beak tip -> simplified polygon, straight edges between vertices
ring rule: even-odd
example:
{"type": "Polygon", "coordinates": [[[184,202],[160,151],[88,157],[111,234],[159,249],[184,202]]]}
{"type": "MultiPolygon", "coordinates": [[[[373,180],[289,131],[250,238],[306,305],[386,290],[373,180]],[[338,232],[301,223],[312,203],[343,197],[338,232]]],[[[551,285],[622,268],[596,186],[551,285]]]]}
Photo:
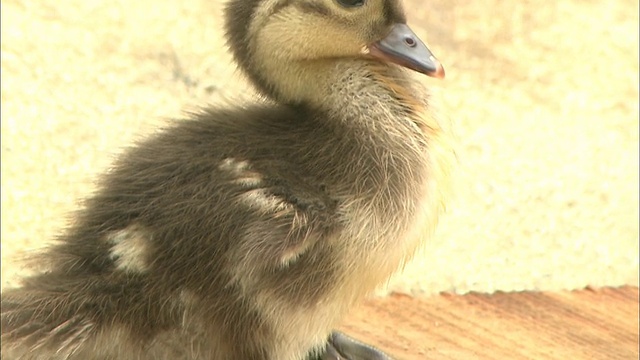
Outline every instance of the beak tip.
{"type": "Polygon", "coordinates": [[[434,77],[434,78],[443,79],[445,78],[445,72],[444,68],[440,63],[436,63],[436,70],[427,75],[434,77]]]}
{"type": "Polygon", "coordinates": [[[426,74],[429,76],[440,79],[444,79],[445,77],[445,72],[444,68],[440,62],[433,56],[430,56],[429,59],[435,69],[435,70],[428,73],[426,74]]]}

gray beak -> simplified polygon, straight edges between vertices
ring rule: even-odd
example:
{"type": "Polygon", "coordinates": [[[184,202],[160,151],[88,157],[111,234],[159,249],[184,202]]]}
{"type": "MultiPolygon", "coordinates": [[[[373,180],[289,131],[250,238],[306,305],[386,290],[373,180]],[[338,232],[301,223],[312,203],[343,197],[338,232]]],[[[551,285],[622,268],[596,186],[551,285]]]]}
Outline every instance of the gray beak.
{"type": "Polygon", "coordinates": [[[445,74],[444,69],[440,63],[428,48],[406,24],[397,23],[393,26],[390,33],[384,38],[369,45],[368,48],[370,55],[381,60],[394,63],[399,65],[430,76],[438,78],[444,78],[445,74]]]}

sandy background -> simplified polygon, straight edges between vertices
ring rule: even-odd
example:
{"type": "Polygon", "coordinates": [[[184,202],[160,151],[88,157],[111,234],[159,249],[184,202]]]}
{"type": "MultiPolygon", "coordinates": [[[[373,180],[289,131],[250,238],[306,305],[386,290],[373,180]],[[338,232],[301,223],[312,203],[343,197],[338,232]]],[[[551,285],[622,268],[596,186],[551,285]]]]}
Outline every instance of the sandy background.
{"type": "MultiPolygon", "coordinates": [[[[551,289],[638,283],[638,115],[638,2],[633,0],[484,1],[406,0],[410,24],[446,66],[447,80],[425,79],[441,97],[443,111],[453,120],[459,141],[460,168],[456,184],[457,196],[425,252],[390,284],[393,290],[433,293],[440,291],[551,289]]],[[[187,108],[246,91],[221,41],[221,1],[119,0],[2,0],[2,114],[2,283],[6,286],[20,269],[14,260],[18,251],[40,247],[58,232],[79,198],[90,193],[94,177],[105,169],[119,149],[187,108]]]]}

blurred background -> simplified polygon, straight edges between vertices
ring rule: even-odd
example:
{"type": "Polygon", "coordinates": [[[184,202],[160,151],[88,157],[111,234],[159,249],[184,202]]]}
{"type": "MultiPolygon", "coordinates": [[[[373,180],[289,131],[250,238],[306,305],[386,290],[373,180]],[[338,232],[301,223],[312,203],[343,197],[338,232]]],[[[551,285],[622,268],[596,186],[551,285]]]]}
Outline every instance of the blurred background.
{"type": "MultiPolygon", "coordinates": [[[[447,68],[446,80],[423,79],[435,92],[442,113],[452,120],[457,137],[459,165],[455,183],[456,194],[434,237],[403,273],[392,280],[388,290],[415,293],[571,289],[587,286],[638,284],[639,219],[638,2],[633,0],[496,1],[404,0],[410,25],[447,68]]],[[[39,248],[61,231],[79,200],[91,193],[94,180],[124,147],[189,109],[247,93],[247,87],[231,62],[222,37],[221,1],[123,0],[1,0],[2,227],[2,286],[14,284],[16,274],[24,271],[15,259],[21,252],[39,248]]]]}

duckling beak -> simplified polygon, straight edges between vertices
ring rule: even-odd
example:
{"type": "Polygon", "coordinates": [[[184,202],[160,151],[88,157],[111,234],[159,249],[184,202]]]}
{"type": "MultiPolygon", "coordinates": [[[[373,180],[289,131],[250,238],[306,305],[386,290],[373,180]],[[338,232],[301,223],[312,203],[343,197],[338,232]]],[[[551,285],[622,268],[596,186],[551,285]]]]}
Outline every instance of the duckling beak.
{"type": "Polygon", "coordinates": [[[433,77],[440,78],[444,78],[445,74],[444,69],[440,63],[428,48],[407,25],[398,23],[393,26],[390,33],[384,38],[367,46],[368,53],[372,56],[381,60],[391,62],[424,74],[433,77]]]}

